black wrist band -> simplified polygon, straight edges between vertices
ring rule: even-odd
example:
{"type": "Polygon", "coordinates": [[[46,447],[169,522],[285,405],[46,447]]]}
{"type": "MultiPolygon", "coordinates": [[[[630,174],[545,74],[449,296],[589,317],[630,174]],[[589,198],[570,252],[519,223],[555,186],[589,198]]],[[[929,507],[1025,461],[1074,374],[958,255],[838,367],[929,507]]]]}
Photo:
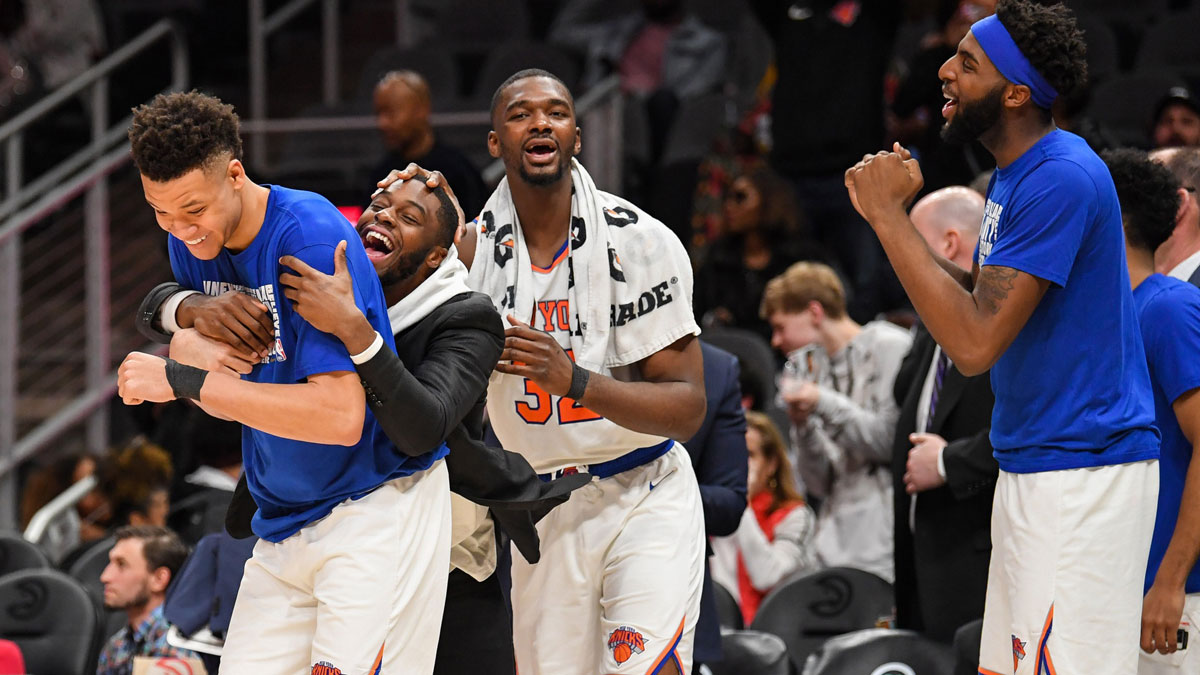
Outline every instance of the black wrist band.
{"type": "Polygon", "coordinates": [[[585,392],[590,376],[590,371],[582,368],[576,364],[573,367],[572,381],[569,389],[566,395],[567,398],[577,401],[581,399],[585,392]]]}
{"type": "Polygon", "coordinates": [[[174,394],[177,399],[188,398],[198,401],[200,400],[200,392],[208,372],[198,368],[180,363],[167,357],[165,367],[167,380],[174,394]]]}

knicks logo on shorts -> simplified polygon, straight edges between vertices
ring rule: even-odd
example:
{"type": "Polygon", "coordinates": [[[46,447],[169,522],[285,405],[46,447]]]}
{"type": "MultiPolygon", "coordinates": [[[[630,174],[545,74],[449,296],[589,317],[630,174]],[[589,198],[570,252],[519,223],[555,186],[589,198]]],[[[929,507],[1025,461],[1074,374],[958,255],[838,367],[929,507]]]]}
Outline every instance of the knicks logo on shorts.
{"type": "Polygon", "coordinates": [[[1017,669],[1019,661],[1024,659],[1026,655],[1025,649],[1024,649],[1027,642],[1021,641],[1017,636],[1011,635],[1012,643],[1014,671],[1017,669]]]}
{"type": "Polygon", "coordinates": [[[635,653],[642,653],[645,648],[645,639],[641,633],[628,626],[620,626],[610,634],[606,645],[613,653],[615,661],[619,664],[623,664],[635,653]]]}
{"type": "Polygon", "coordinates": [[[342,675],[342,671],[328,662],[322,661],[312,666],[311,675],[342,675]]]}

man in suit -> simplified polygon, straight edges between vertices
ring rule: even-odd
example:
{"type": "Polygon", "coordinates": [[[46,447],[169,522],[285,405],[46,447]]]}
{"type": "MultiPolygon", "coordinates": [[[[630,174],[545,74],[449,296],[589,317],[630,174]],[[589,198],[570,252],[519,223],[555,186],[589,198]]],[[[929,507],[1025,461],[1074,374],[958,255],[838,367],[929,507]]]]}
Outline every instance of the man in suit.
{"type": "MultiPolygon", "coordinates": [[[[748,462],[745,437],[746,425],[739,382],[739,364],[734,354],[701,341],[707,403],[706,414],[699,431],[685,443],[699,483],[707,537],[727,536],[736,531],[746,504],[748,462]]],[[[700,611],[694,645],[694,659],[697,664],[717,663],[722,659],[719,620],[710,567],[706,556],[700,611]]]]}
{"type": "MultiPolygon", "coordinates": [[[[992,496],[998,469],[988,437],[994,399],[988,373],[966,378],[952,365],[924,327],[919,325],[912,347],[896,375],[895,394],[900,410],[893,457],[895,516],[895,585],[898,627],[916,630],[931,638],[950,643],[958,626],[982,616],[988,574],[992,496]]],[[[970,269],[985,202],[979,194],[962,186],[935,191],[913,206],[911,220],[934,252],[965,269],[970,269]]]]}
{"type": "Polygon", "coordinates": [[[1197,200],[1196,188],[1200,186],[1200,147],[1177,147],[1157,150],[1150,157],[1168,168],[1179,182],[1180,204],[1176,214],[1175,227],[1169,238],[1155,250],[1155,271],[1200,286],[1200,205],[1197,200]]]}

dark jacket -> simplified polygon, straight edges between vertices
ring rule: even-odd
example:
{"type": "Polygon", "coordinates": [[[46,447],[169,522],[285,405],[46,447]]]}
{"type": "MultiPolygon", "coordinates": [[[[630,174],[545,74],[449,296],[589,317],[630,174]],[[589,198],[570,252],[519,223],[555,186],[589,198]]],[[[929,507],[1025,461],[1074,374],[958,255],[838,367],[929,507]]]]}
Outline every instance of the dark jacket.
{"type": "MultiPolygon", "coordinates": [[[[696,435],[684,444],[689,453],[700,489],[707,536],[728,536],[736,530],[746,506],[747,478],[746,422],[742,408],[738,361],[732,354],[701,341],[707,404],[705,418],[696,435]]],[[[713,663],[721,661],[720,631],[710,569],[706,558],[700,613],[695,635],[693,655],[696,663],[713,663]]]]}
{"type": "Polygon", "coordinates": [[[554,506],[568,499],[570,491],[591,479],[584,473],[547,483],[541,480],[522,456],[482,444],[482,422],[488,380],[503,348],[503,323],[485,294],[467,293],[456,296],[396,337],[397,352],[382,348],[371,360],[356,367],[367,395],[367,402],[381,427],[400,452],[410,455],[422,454],[444,441],[451,452],[446,458],[451,491],[491,509],[493,517],[530,563],[538,561],[538,539],[534,524],[554,506]]]}
{"type": "Polygon", "coordinates": [[[894,444],[893,464],[895,513],[895,585],[898,627],[919,631],[935,639],[951,643],[957,627],[982,616],[991,546],[990,535],[991,508],[998,468],[988,436],[994,399],[988,373],[967,378],[952,366],[947,369],[935,412],[927,431],[941,436],[949,442],[943,453],[947,484],[918,494],[914,530],[908,526],[911,500],[902,483],[910,447],[908,436],[915,431],[916,413],[936,344],[925,327],[918,327],[913,345],[896,376],[895,393],[900,412],[894,444]]]}

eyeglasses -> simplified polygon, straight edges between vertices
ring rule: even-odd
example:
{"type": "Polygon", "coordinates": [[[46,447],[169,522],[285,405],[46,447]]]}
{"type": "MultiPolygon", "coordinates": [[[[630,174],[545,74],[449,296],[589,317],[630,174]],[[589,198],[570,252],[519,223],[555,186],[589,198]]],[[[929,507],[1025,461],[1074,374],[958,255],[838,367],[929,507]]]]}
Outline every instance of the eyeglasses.
{"type": "Polygon", "coordinates": [[[727,196],[727,198],[739,204],[746,202],[750,196],[745,190],[736,190],[731,192],[727,196]]]}

